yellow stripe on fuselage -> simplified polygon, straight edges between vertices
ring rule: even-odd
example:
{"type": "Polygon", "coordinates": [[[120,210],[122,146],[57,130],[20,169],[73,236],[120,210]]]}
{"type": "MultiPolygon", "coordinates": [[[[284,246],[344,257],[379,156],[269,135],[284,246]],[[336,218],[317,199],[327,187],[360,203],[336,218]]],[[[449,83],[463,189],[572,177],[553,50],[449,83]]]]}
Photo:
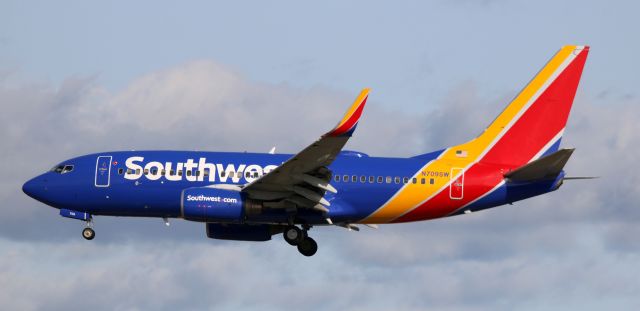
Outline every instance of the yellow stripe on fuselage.
{"type": "MultiPolygon", "coordinates": [[[[446,149],[438,159],[426,164],[422,169],[415,174],[419,180],[424,173],[429,174],[441,172],[451,172],[452,167],[466,168],[478,160],[503,131],[520,113],[533,97],[576,48],[576,46],[565,46],[557,53],[535,77],[485,130],[480,136],[466,143],[446,149]],[[455,153],[460,152],[466,156],[459,156],[455,153]]],[[[387,223],[409,212],[444,189],[457,176],[450,176],[446,178],[435,178],[433,185],[427,185],[408,183],[397,192],[395,196],[368,217],[361,221],[361,223],[387,223]]],[[[431,177],[426,176],[428,182],[431,177]]]]}

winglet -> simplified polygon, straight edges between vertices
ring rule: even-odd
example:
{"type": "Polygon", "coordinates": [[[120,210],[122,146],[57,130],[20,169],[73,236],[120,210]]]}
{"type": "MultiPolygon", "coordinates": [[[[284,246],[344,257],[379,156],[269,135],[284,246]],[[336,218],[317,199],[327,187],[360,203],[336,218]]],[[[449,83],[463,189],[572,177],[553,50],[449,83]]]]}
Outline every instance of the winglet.
{"type": "Polygon", "coordinates": [[[342,119],[335,128],[325,135],[335,137],[342,136],[351,136],[357,125],[367,100],[370,89],[365,87],[361,92],[347,112],[342,119]]]}

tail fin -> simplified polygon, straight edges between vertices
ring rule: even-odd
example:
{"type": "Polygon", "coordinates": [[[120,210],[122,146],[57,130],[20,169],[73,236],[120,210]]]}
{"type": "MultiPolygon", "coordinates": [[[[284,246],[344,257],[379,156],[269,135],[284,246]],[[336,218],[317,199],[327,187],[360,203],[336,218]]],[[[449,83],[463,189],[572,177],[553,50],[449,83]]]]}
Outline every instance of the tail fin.
{"type": "Polygon", "coordinates": [[[582,72],[589,50],[589,46],[566,46],[561,49],[513,100],[506,108],[480,136],[470,142],[450,148],[443,157],[450,158],[461,158],[488,163],[497,163],[511,165],[517,167],[558,150],[582,72]]]}

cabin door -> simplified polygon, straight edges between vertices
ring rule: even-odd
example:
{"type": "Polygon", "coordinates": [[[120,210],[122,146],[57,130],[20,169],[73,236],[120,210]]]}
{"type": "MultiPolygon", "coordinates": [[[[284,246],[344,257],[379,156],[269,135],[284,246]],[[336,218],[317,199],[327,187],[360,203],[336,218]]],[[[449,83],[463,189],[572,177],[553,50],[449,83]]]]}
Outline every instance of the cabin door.
{"type": "Polygon", "coordinates": [[[463,199],[464,187],[464,168],[452,168],[450,178],[453,180],[450,184],[450,199],[459,200],[463,199]]]}
{"type": "Polygon", "coordinates": [[[98,156],[96,161],[95,184],[96,187],[109,187],[110,183],[111,166],[112,160],[112,156],[98,156]]]}

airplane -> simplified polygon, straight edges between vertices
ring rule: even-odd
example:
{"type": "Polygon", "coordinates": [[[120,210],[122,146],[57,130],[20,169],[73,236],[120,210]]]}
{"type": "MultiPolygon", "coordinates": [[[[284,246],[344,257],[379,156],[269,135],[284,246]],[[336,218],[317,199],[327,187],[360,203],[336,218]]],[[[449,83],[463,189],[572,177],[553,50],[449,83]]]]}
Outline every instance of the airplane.
{"type": "Polygon", "coordinates": [[[82,237],[91,241],[95,236],[93,216],[161,217],[168,226],[170,217],[204,223],[207,237],[214,239],[246,241],[267,241],[280,234],[304,256],[313,256],[319,247],[309,235],[310,228],[336,225],[356,232],[361,224],[375,228],[380,224],[415,222],[471,213],[555,191],[568,179],[563,169],[574,149],[559,149],[589,49],[585,46],[563,46],[482,133],[471,141],[444,149],[407,158],[374,157],[358,151],[343,150],[358,124],[369,95],[369,89],[364,88],[338,124],[297,154],[257,153],[174,151],[119,151],[90,154],[63,161],[48,171],[26,182],[21,189],[30,197],[59,210],[60,216],[85,221],[82,237]]]}

